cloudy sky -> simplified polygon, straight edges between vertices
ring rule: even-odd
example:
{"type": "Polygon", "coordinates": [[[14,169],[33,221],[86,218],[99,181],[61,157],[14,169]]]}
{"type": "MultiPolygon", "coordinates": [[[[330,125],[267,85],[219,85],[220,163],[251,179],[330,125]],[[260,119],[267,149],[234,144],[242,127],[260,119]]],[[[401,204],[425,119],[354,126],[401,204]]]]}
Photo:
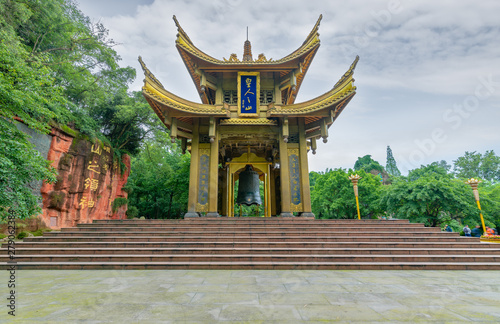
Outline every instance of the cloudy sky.
{"type": "Polygon", "coordinates": [[[280,59],[300,47],[321,13],[323,17],[319,30],[321,45],[301,87],[296,103],[311,99],[331,89],[358,54],[361,58],[354,74],[357,94],[330,129],[328,143],[318,142],[317,154],[309,159],[310,170],[323,171],[327,168],[351,168],[357,158],[369,154],[382,164],[386,164],[386,149],[389,144],[402,173],[422,165],[445,159],[450,164],[467,151],[493,150],[500,154],[500,4],[498,0],[469,1],[387,0],[329,1],[267,0],[248,1],[240,0],[77,0],[82,11],[94,21],[101,21],[110,30],[110,37],[121,44],[115,48],[122,58],[122,65],[137,68],[138,76],[131,90],[141,90],[143,75],[136,58],[141,55],[150,69],[169,91],[190,100],[200,101],[190,77],[175,47],[176,28],[171,16],[175,16],[197,47],[213,57],[221,59],[235,52],[241,59],[247,26],[254,56],[262,52],[269,58],[280,59]]]}

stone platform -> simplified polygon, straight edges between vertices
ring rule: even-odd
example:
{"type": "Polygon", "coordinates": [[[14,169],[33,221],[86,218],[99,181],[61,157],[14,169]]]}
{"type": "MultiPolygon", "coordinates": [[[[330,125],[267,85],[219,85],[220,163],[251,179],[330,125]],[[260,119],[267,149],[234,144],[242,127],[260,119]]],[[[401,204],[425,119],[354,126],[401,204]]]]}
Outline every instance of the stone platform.
{"type": "MultiPolygon", "coordinates": [[[[7,314],[8,308],[4,306],[0,314],[0,323],[232,323],[440,323],[500,323],[500,284],[498,271],[374,271],[278,270],[111,270],[76,271],[72,270],[23,270],[16,273],[16,318],[7,314]]],[[[0,271],[0,280],[6,292],[10,272],[0,271]]]]}
{"type": "MultiPolygon", "coordinates": [[[[80,224],[74,228],[64,228],[59,232],[46,233],[43,237],[26,238],[23,242],[16,243],[15,261],[18,269],[208,269],[231,270],[255,269],[264,270],[418,270],[500,270],[500,245],[481,243],[478,238],[461,237],[456,233],[441,232],[439,228],[425,227],[421,224],[412,224],[405,220],[322,220],[290,218],[197,218],[177,220],[99,220],[89,224],[80,224]]],[[[0,258],[0,268],[9,267],[5,243],[0,258]]]]}

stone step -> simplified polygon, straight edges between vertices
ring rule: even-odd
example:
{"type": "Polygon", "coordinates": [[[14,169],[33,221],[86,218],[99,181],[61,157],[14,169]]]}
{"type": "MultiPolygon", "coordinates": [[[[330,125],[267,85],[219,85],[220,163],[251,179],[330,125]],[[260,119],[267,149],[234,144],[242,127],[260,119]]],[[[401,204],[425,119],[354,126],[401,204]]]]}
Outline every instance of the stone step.
{"type": "MultiPolygon", "coordinates": [[[[237,262],[231,261],[229,262],[192,262],[188,263],[180,262],[39,262],[35,263],[29,262],[20,262],[16,264],[17,269],[24,270],[34,269],[45,270],[144,270],[162,269],[175,270],[251,270],[325,270],[500,270],[500,263],[478,262],[379,262],[237,262]]],[[[8,269],[11,265],[4,262],[0,262],[0,269],[8,269]]]]}
{"type": "Polygon", "coordinates": [[[83,224],[78,225],[103,224],[134,224],[141,225],[164,224],[205,224],[209,225],[224,224],[236,224],[240,225],[245,224],[302,224],[306,225],[317,224],[344,224],[354,226],[363,226],[366,224],[404,224],[408,225],[413,224],[424,225],[419,223],[411,223],[407,220],[400,219],[388,220],[384,220],[364,219],[360,220],[320,219],[285,218],[273,217],[269,218],[259,217],[233,217],[205,218],[180,219],[161,219],[139,220],[95,220],[91,223],[83,224]]]}
{"type": "Polygon", "coordinates": [[[181,242],[190,241],[195,241],[200,239],[218,242],[233,242],[237,240],[256,242],[294,242],[298,241],[311,242],[369,242],[385,240],[396,242],[459,242],[468,239],[458,236],[398,236],[394,237],[380,236],[368,236],[364,235],[360,236],[344,236],[340,235],[332,236],[240,236],[143,236],[129,236],[119,235],[115,236],[105,235],[104,236],[86,235],[76,236],[52,235],[54,236],[31,237],[25,238],[24,241],[28,242],[32,241],[59,242],[73,241],[78,242],[86,242],[90,241],[103,242],[135,242],[139,240],[147,242],[168,242],[177,241],[181,242]]]}
{"type": "MultiPolygon", "coordinates": [[[[292,255],[274,254],[167,254],[155,255],[151,254],[131,255],[89,255],[82,254],[78,255],[16,255],[15,262],[122,262],[181,262],[185,263],[198,262],[483,262],[487,263],[500,262],[500,255],[456,255],[452,254],[446,255],[400,255],[380,254],[374,255],[352,254],[348,255],[338,254],[296,254],[292,255]]],[[[0,262],[6,262],[9,260],[8,256],[0,256],[0,262]]]]}
{"type": "MultiPolygon", "coordinates": [[[[280,227],[285,228],[289,227],[296,228],[302,226],[306,228],[311,227],[342,227],[353,228],[353,224],[345,223],[312,223],[309,221],[305,223],[295,223],[291,222],[281,223],[270,222],[268,223],[260,222],[238,223],[240,222],[204,223],[197,224],[187,223],[137,223],[94,223],[78,224],[76,228],[96,228],[113,227],[113,228],[120,227],[133,227],[137,228],[144,227],[187,228],[192,228],[196,225],[203,226],[203,228],[269,228],[280,227]]],[[[364,223],[360,224],[355,228],[376,227],[394,227],[399,229],[401,228],[416,227],[421,228],[425,225],[417,223],[397,223],[389,222],[383,223],[364,223]]]]}
{"type": "MultiPolygon", "coordinates": [[[[396,242],[205,242],[201,241],[197,242],[139,242],[74,242],[70,241],[66,242],[41,242],[33,241],[31,242],[20,242],[16,243],[16,250],[35,248],[38,249],[48,248],[61,249],[69,248],[78,249],[84,248],[97,249],[101,248],[116,249],[126,248],[133,249],[138,249],[145,248],[149,249],[162,248],[187,248],[191,249],[206,248],[212,249],[217,248],[247,248],[270,249],[282,248],[286,249],[303,248],[316,249],[314,248],[333,249],[362,249],[373,248],[396,249],[465,249],[498,250],[500,246],[494,244],[472,243],[448,242],[410,242],[406,243],[396,242]]],[[[1,249],[6,250],[8,244],[3,244],[1,249]]]]}
{"type": "MultiPolygon", "coordinates": [[[[246,254],[282,254],[286,255],[301,254],[332,254],[339,255],[362,254],[416,255],[486,255],[500,255],[500,249],[472,248],[465,249],[461,248],[394,248],[390,247],[382,248],[363,248],[359,247],[353,248],[327,248],[283,247],[174,247],[163,247],[159,248],[143,247],[126,248],[110,247],[52,247],[50,248],[16,247],[16,256],[23,255],[98,255],[106,254],[117,255],[151,255],[174,254],[246,254]]],[[[5,248],[2,254],[7,255],[5,248]]]]}
{"type": "Polygon", "coordinates": [[[244,232],[267,232],[265,233],[277,232],[350,232],[354,233],[359,232],[390,232],[394,233],[407,232],[441,232],[439,228],[429,227],[396,227],[368,226],[354,229],[351,227],[344,226],[314,227],[311,226],[304,228],[297,229],[297,227],[289,226],[257,227],[247,227],[249,228],[235,226],[227,227],[206,227],[202,232],[199,228],[186,226],[180,227],[128,227],[122,226],[112,227],[108,226],[98,227],[95,226],[91,227],[63,228],[60,232],[96,232],[98,231],[113,232],[117,231],[122,232],[159,232],[163,231],[184,233],[193,232],[229,233],[244,232]]]}
{"type": "MultiPolygon", "coordinates": [[[[151,220],[98,221],[91,224],[81,224],[77,227],[47,233],[42,237],[25,238],[23,242],[17,242],[15,260],[18,269],[331,269],[432,269],[437,270],[500,269],[500,245],[481,243],[478,238],[461,237],[456,233],[441,232],[439,228],[429,228],[419,224],[411,224],[406,220],[389,221],[373,220],[324,220],[273,218],[200,218],[189,220],[151,220]]],[[[10,266],[5,243],[0,250],[0,269],[10,266]]]]}
{"type": "MultiPolygon", "coordinates": [[[[79,232],[81,231],[49,232],[43,235],[47,237],[61,237],[82,236],[87,235],[95,237],[118,236],[127,235],[125,236],[146,237],[153,236],[176,237],[253,237],[302,237],[306,238],[310,237],[314,237],[318,238],[335,236],[339,237],[348,236],[383,236],[389,238],[395,236],[393,232],[371,231],[357,232],[335,231],[308,231],[273,232],[259,231],[238,231],[232,232],[218,231],[195,231],[177,232],[165,231],[143,232],[115,231],[79,232]]],[[[419,231],[405,232],[398,235],[408,237],[418,236],[441,237],[458,237],[458,233],[450,233],[419,231]]]]}

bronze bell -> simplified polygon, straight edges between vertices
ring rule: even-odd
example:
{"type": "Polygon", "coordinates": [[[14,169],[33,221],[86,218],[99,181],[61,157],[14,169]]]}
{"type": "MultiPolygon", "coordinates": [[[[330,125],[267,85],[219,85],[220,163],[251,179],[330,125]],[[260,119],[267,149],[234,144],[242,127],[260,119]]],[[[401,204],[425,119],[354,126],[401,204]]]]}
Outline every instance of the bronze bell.
{"type": "Polygon", "coordinates": [[[245,170],[241,172],[239,176],[239,180],[238,193],[236,202],[239,206],[243,204],[248,206],[253,205],[261,205],[262,203],[260,195],[259,184],[259,176],[257,172],[253,170],[252,165],[246,165],[245,170]]]}

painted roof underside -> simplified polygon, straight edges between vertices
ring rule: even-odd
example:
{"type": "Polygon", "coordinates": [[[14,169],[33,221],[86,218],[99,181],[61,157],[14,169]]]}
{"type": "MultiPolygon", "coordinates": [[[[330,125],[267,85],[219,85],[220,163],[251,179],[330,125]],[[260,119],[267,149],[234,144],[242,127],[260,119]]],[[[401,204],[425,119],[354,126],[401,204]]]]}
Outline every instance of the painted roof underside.
{"type": "MultiPolygon", "coordinates": [[[[139,56],[139,59],[145,75],[145,83],[142,89],[145,97],[162,121],[164,121],[169,112],[175,112],[169,114],[188,122],[194,117],[212,116],[215,117],[229,117],[229,105],[225,104],[215,105],[211,105],[193,102],[182,98],[175,95],[166,90],[160,82],[150,71],[139,56]]],[[[336,117],[355,94],[356,88],[353,84],[354,81],[353,74],[358,61],[359,57],[356,58],[348,70],[334,86],[331,90],[318,97],[302,103],[287,105],[271,105],[268,110],[267,118],[278,117],[293,116],[306,118],[306,124],[316,121],[325,115],[325,111],[329,111],[333,109],[336,117]]]]}

